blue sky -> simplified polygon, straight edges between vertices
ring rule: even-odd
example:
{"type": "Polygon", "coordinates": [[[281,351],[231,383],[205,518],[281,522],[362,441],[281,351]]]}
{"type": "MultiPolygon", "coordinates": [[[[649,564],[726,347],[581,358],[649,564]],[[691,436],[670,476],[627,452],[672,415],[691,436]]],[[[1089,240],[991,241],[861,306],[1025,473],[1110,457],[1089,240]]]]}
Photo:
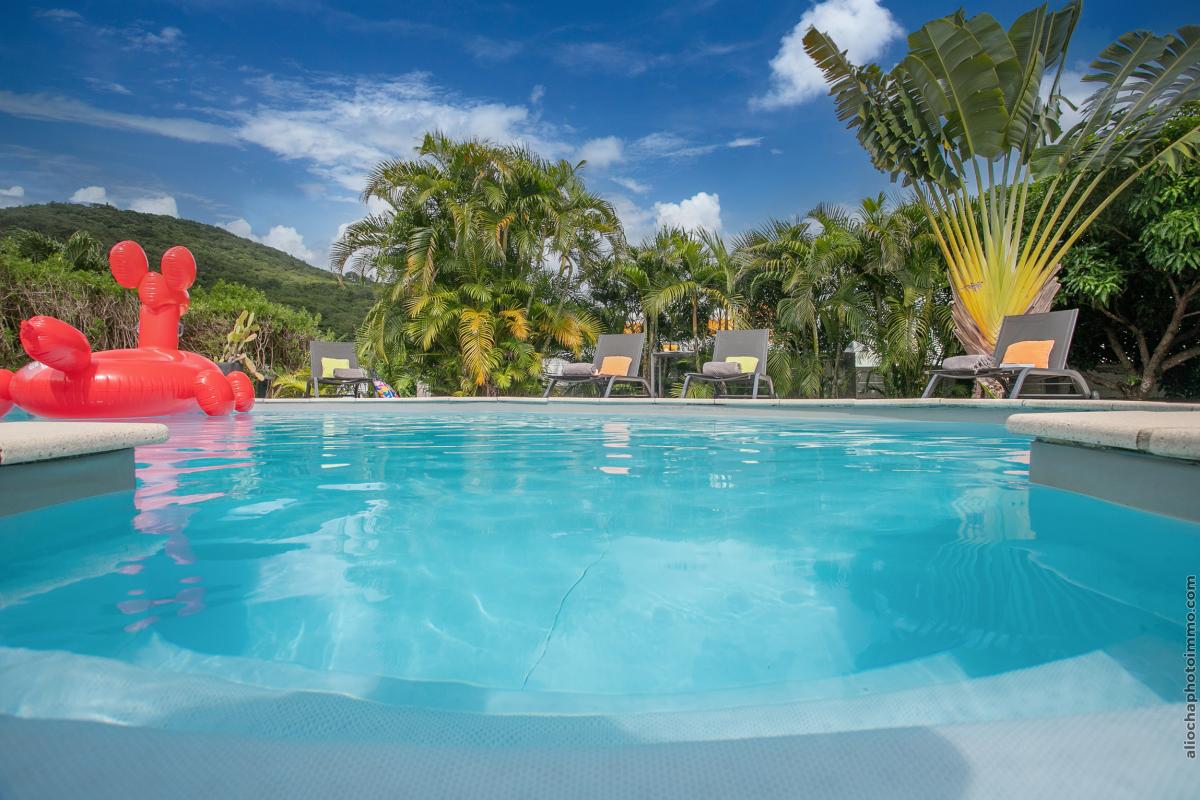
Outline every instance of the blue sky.
{"type": "MultiPolygon", "coordinates": [[[[927,19],[953,11],[952,2],[856,0],[775,3],[716,0],[653,3],[485,2],[446,0],[436,3],[219,0],[55,4],[10,8],[0,35],[0,205],[54,201],[100,202],[216,223],[324,266],[340,227],[365,213],[357,198],[365,171],[380,158],[407,155],[425,129],[526,143],[547,157],[588,158],[588,184],[615,203],[634,241],[662,222],[739,232],[775,217],[799,215],[820,202],[854,204],[861,196],[892,188],[834,117],[831,103],[800,47],[798,32],[811,23],[829,31],[856,60],[892,64],[904,50],[902,37],[927,19]]],[[[1185,3],[1088,2],[1073,47],[1074,73],[1120,32],[1138,26],[1164,32],[1190,21],[1185,3]]],[[[1026,3],[973,2],[967,13],[989,11],[1007,24],[1026,3]]]]}

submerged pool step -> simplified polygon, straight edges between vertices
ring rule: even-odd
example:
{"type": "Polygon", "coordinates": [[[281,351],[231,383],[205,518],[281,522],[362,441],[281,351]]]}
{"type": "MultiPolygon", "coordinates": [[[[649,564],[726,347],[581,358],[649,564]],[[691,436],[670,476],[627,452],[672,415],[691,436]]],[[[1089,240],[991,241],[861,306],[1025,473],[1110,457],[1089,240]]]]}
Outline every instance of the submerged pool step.
{"type": "MultiPolygon", "coordinates": [[[[61,652],[0,648],[0,682],[6,687],[0,712],[26,718],[88,720],[167,730],[233,734],[274,738],[418,741],[424,744],[486,743],[492,746],[550,746],[568,732],[572,740],[591,746],[613,746],[635,742],[713,741],[1091,714],[1161,705],[1164,701],[1125,670],[1118,661],[1100,652],[1004,674],[859,697],[685,711],[599,714],[506,713],[486,702],[450,710],[398,706],[348,695],[353,680],[369,696],[376,680],[363,676],[344,676],[343,691],[264,688],[207,676],[144,668],[112,660],[61,652]]],[[[474,697],[485,701],[489,693],[480,691],[474,697]]]]}

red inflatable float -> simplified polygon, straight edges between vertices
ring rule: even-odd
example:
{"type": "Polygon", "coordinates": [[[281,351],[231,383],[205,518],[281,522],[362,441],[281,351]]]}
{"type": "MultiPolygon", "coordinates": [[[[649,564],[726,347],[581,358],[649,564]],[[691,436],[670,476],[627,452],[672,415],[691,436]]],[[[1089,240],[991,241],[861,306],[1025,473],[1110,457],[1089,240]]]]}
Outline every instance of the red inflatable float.
{"type": "Polygon", "coordinates": [[[224,375],[212,361],[195,353],[178,350],[179,320],[188,309],[188,289],[196,278],[196,263],[190,251],[179,245],[163,254],[160,273],[150,272],[147,258],[141,247],[131,240],[115,244],[108,255],[111,273],[121,287],[137,289],[141,304],[137,348],[93,352],[83,332],[53,317],[37,316],[20,323],[20,342],[34,362],[15,372],[0,369],[0,416],[8,412],[14,404],[35,415],[60,418],[105,418],[159,416],[199,409],[213,416],[252,409],[254,401],[252,381],[241,371],[224,375]]]}

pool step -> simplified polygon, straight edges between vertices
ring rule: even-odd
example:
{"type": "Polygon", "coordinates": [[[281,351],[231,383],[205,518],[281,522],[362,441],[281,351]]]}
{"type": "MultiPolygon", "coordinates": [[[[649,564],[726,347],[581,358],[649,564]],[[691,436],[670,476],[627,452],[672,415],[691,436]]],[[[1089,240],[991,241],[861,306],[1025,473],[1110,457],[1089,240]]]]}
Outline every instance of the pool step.
{"type": "Polygon", "coordinates": [[[418,736],[422,742],[436,743],[441,736],[502,736],[515,745],[542,744],[541,736],[556,737],[565,725],[592,745],[616,744],[633,739],[643,742],[710,741],[1102,713],[1161,705],[1163,701],[1105,653],[1098,652],[1010,673],[869,696],[694,711],[570,715],[504,712],[489,702],[490,693],[481,691],[456,697],[456,710],[433,710],[360,699],[376,695],[379,681],[365,676],[342,676],[338,690],[329,680],[325,691],[267,688],[210,677],[135,666],[112,660],[61,652],[0,648],[0,683],[6,687],[0,712],[22,717],[91,720],[173,730],[237,733],[286,738],[318,735],[317,723],[340,737],[373,739],[418,736]]]}

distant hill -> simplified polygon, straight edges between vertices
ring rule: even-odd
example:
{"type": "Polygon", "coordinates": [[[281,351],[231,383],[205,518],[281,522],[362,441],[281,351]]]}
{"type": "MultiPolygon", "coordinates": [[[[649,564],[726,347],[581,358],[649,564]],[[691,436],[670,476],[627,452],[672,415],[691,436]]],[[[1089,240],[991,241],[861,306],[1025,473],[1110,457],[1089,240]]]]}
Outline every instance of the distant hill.
{"type": "Polygon", "coordinates": [[[162,253],[173,245],[185,245],[195,255],[198,266],[197,286],[208,286],[222,278],[258,288],[271,300],[306,309],[321,315],[323,327],[331,328],[339,337],[350,338],[373,302],[373,292],[370,286],[359,283],[338,284],[336,276],[273,248],[239,237],[219,227],[184,219],[117,209],[110,206],[53,203],[0,209],[0,237],[14,228],[27,228],[62,240],[78,230],[84,230],[98,239],[106,249],[118,241],[129,239],[137,241],[146,251],[152,267],[156,269],[162,253]]]}

